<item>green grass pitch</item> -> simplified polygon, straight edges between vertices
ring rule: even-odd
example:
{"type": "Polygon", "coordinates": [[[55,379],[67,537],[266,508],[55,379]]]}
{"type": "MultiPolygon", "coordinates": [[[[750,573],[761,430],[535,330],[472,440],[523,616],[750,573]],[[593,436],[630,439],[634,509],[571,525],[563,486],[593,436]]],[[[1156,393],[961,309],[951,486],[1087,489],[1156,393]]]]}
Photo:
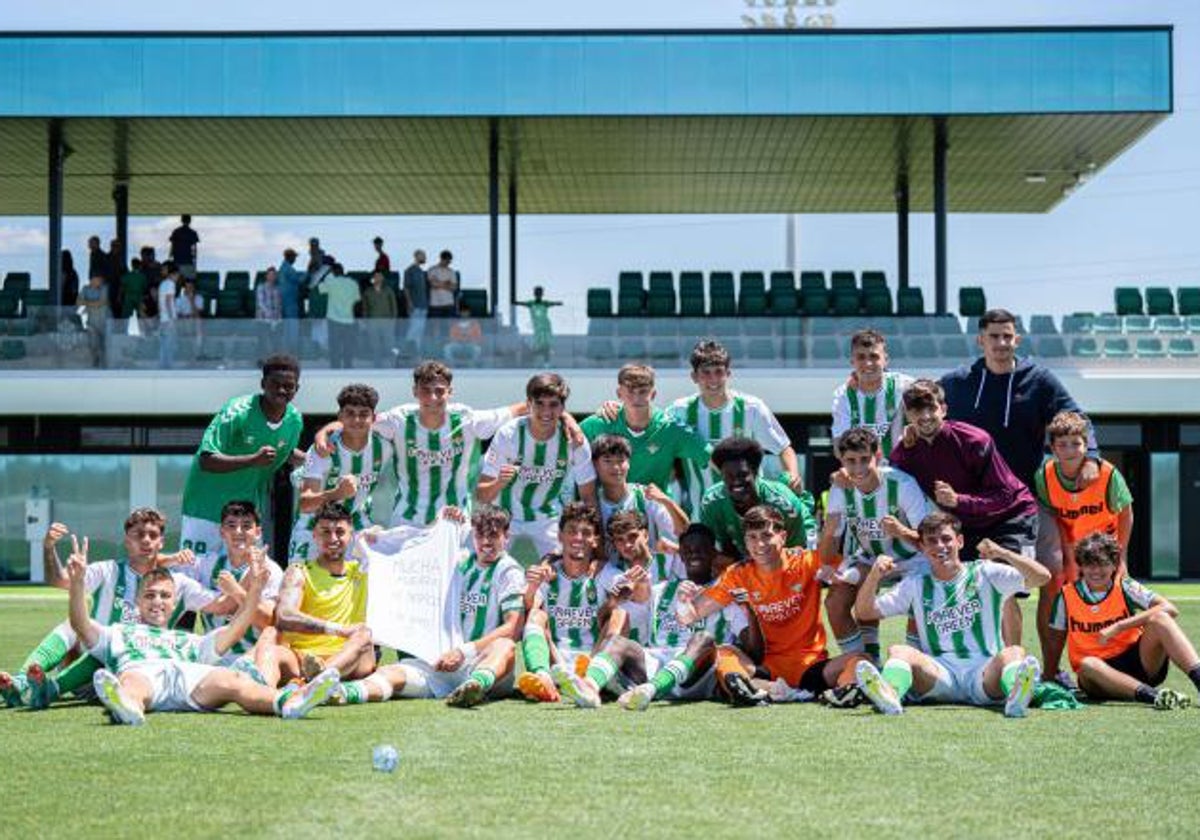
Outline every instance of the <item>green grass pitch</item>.
{"type": "MultiPolygon", "coordinates": [[[[237,713],[153,715],[141,729],[111,726],[97,706],[69,704],[40,713],[0,709],[0,836],[168,836],[176,838],[234,836],[560,836],[1065,837],[1194,836],[1200,821],[1200,709],[1163,713],[1130,704],[1101,704],[1076,712],[1033,712],[1027,720],[1008,721],[996,711],[945,707],[914,708],[901,718],[884,718],[868,710],[836,711],[810,704],[736,711],[714,703],[656,707],[639,715],[611,706],[592,712],[513,701],[460,712],[429,700],[318,710],[307,720],[289,723],[237,713]],[[371,749],[381,743],[395,744],[402,758],[393,775],[372,771],[371,749]]],[[[38,589],[0,590],[0,667],[11,669],[48,628],[65,616],[65,599],[38,589]]],[[[1193,639],[1200,637],[1200,586],[1164,586],[1162,593],[1180,600],[1183,625],[1193,639]]],[[[1195,694],[1185,677],[1173,670],[1167,685],[1195,694]]],[[[1032,603],[1026,607],[1027,642],[1033,642],[1032,603]]],[[[896,639],[903,627],[891,624],[884,642],[896,639]]]]}

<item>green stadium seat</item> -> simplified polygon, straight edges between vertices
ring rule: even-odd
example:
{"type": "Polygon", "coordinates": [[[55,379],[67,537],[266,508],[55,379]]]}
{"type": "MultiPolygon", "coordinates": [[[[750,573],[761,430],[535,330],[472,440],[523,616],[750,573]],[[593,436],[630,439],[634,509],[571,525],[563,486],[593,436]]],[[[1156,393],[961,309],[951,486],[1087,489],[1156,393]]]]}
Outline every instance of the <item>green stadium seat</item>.
{"type": "Polygon", "coordinates": [[[817,271],[802,271],[800,275],[800,287],[801,291],[813,289],[826,290],[825,276],[823,272],[817,271]]]}
{"type": "Polygon", "coordinates": [[[216,297],[216,318],[238,318],[247,317],[248,314],[244,307],[244,298],[241,289],[222,289],[216,297]]]}
{"type": "Polygon", "coordinates": [[[1170,315],[1175,314],[1175,302],[1174,295],[1168,287],[1146,287],[1145,294],[1146,314],[1151,316],[1160,315],[1170,315]]]}
{"type": "Polygon", "coordinates": [[[0,318],[12,319],[18,317],[21,303],[21,297],[19,291],[12,289],[4,289],[0,291],[0,318]]]}
{"type": "Polygon", "coordinates": [[[633,362],[646,362],[649,358],[648,348],[644,338],[625,338],[619,340],[617,346],[617,357],[622,363],[633,362]]]}
{"type": "Polygon", "coordinates": [[[250,288],[250,274],[246,271],[230,271],[225,273],[224,290],[230,290],[243,291],[250,288]]]}
{"type": "Polygon", "coordinates": [[[613,318],[604,317],[588,319],[587,334],[588,338],[613,337],[616,333],[616,322],[613,318]]]}
{"type": "Polygon", "coordinates": [[[933,334],[933,318],[908,318],[901,321],[900,325],[900,332],[906,336],[928,336],[933,334]]]}
{"type": "Polygon", "coordinates": [[[657,361],[672,360],[677,361],[680,356],[678,339],[673,336],[662,336],[651,339],[648,349],[648,353],[651,358],[657,361]]]}
{"type": "Polygon", "coordinates": [[[1178,358],[1193,358],[1197,357],[1198,353],[1194,339],[1190,337],[1175,337],[1168,340],[1167,351],[1171,357],[1178,358]]]}
{"type": "Polygon", "coordinates": [[[897,290],[897,315],[904,316],[924,315],[925,310],[922,290],[917,287],[907,287],[897,290]]]}
{"type": "MultiPolygon", "coordinates": [[[[346,271],[346,276],[353,278],[362,290],[370,284],[372,272],[360,270],[346,271]]],[[[227,285],[228,283],[228,274],[227,276],[227,285]]]]}
{"type": "Polygon", "coordinates": [[[644,314],[645,301],[645,297],[644,293],[638,292],[620,292],[618,298],[617,315],[623,317],[637,317],[644,314]]]}
{"type": "Polygon", "coordinates": [[[715,296],[710,301],[709,312],[710,316],[723,318],[728,317],[732,317],[737,315],[737,308],[735,299],[731,296],[715,296]]]}
{"type": "Polygon", "coordinates": [[[918,361],[926,361],[938,358],[940,354],[937,342],[930,336],[914,336],[906,340],[909,358],[918,361]]]}
{"type": "Polygon", "coordinates": [[[589,318],[607,318],[612,316],[613,308],[612,291],[607,288],[589,288],[587,292],[587,314],[589,318]]]}
{"type": "Polygon", "coordinates": [[[460,300],[468,306],[470,313],[473,317],[481,318],[489,316],[488,299],[488,291],[485,289],[463,289],[460,294],[460,300]]]}
{"type": "Polygon", "coordinates": [[[801,337],[793,337],[785,339],[782,343],[783,356],[786,362],[805,362],[808,357],[807,342],[801,337]]]}
{"type": "Polygon", "coordinates": [[[1127,334],[1148,334],[1153,332],[1153,320],[1150,316],[1144,315],[1130,315],[1123,318],[1123,331],[1127,334]]]}
{"type": "Polygon", "coordinates": [[[3,290],[15,292],[18,296],[22,296],[31,288],[31,275],[27,272],[9,272],[4,276],[3,290]]]}
{"type": "Polygon", "coordinates": [[[1064,316],[1062,324],[1062,333],[1067,335],[1078,334],[1088,334],[1094,331],[1094,315],[1082,313],[1077,313],[1070,315],[1064,316]]]}
{"type": "Polygon", "coordinates": [[[1143,314],[1144,307],[1142,293],[1135,287],[1117,287],[1114,291],[1115,310],[1117,315],[1143,314]]]}
{"type": "Polygon", "coordinates": [[[1153,318],[1154,324],[1153,328],[1156,333],[1163,334],[1176,334],[1185,332],[1186,328],[1184,319],[1176,315],[1162,315],[1153,318]]]}
{"type": "Polygon", "coordinates": [[[665,295],[668,294],[673,298],[675,294],[674,279],[673,274],[668,271],[654,271],[649,274],[649,294],[655,294],[656,293],[665,295]]]}
{"type": "Polygon", "coordinates": [[[775,333],[775,328],[776,320],[769,318],[759,318],[755,319],[744,319],[739,322],[740,333],[744,336],[753,338],[758,337],[773,337],[775,333]]]}
{"type": "Polygon", "coordinates": [[[849,289],[858,290],[857,278],[854,272],[850,271],[833,271],[830,275],[830,287],[831,291],[835,291],[842,289],[849,289]]]}
{"type": "Polygon", "coordinates": [[[736,315],[737,309],[733,273],[722,271],[718,272],[714,271],[709,274],[709,314],[716,317],[727,317],[736,315]]]}
{"type": "MultiPolygon", "coordinates": [[[[645,320],[637,318],[618,319],[617,326],[616,335],[621,338],[634,337],[645,337],[648,330],[648,326],[645,320]]],[[[652,326],[649,330],[653,331],[652,326]]]]}
{"type": "Polygon", "coordinates": [[[1185,322],[1188,332],[1195,334],[1200,334],[1200,314],[1193,315],[1189,315],[1185,317],[1185,322]]]}
{"type": "Polygon", "coordinates": [[[1072,357],[1085,358],[1098,358],[1100,354],[1099,344],[1095,338],[1089,337],[1080,337],[1072,340],[1070,347],[1070,354],[1072,357]]]}
{"type": "Polygon", "coordinates": [[[892,336],[888,342],[888,354],[890,362],[902,361],[909,358],[906,339],[899,336],[892,336]]]}
{"type": "Polygon", "coordinates": [[[1200,315],[1200,287],[1181,287],[1177,289],[1178,314],[1182,316],[1200,315]]]}
{"type": "Polygon", "coordinates": [[[618,279],[618,293],[645,293],[643,273],[639,271],[620,271],[618,279]]]}
{"type": "Polygon", "coordinates": [[[769,291],[781,290],[796,290],[796,284],[794,272],[786,271],[774,271],[770,273],[769,280],[769,291]]]}
{"type": "Polygon", "coordinates": [[[1030,335],[1058,335],[1058,330],[1053,316],[1042,314],[1036,314],[1031,316],[1030,325],[1030,335]]]}
{"type": "Polygon", "coordinates": [[[977,318],[983,315],[987,308],[985,291],[981,287],[969,286],[959,288],[959,312],[961,316],[969,318],[977,318]]]}
{"type": "Polygon", "coordinates": [[[1136,354],[1139,358],[1156,359],[1166,358],[1167,353],[1166,348],[1162,339],[1157,337],[1140,337],[1136,340],[1135,349],[1136,354]]]}
{"type": "Polygon", "coordinates": [[[1093,322],[1093,333],[1100,335],[1113,335],[1120,334],[1123,330],[1123,320],[1119,315],[1104,314],[1097,317],[1093,322]]]}
{"type": "Polygon", "coordinates": [[[756,308],[761,300],[761,310],[758,314],[766,311],[766,289],[764,276],[762,272],[742,272],[739,279],[739,291],[738,300],[739,312],[743,314],[752,314],[745,311],[747,299],[749,300],[751,308],[756,308]]]}
{"type": "Polygon", "coordinates": [[[17,361],[26,357],[27,350],[24,341],[13,339],[6,339],[0,343],[0,359],[7,361],[17,361]]]}
{"type": "Polygon", "coordinates": [[[1133,349],[1128,338],[1121,336],[1115,336],[1106,339],[1103,346],[1103,355],[1107,358],[1123,359],[1133,356],[1133,349]]]}
{"type": "Polygon", "coordinates": [[[831,312],[836,316],[853,316],[859,314],[862,307],[860,294],[858,289],[842,288],[836,288],[832,291],[831,312]]]}
{"type": "Polygon", "coordinates": [[[842,343],[838,338],[830,336],[818,336],[813,338],[811,348],[811,358],[816,361],[837,361],[844,362],[848,354],[843,353],[842,343]]]}
{"type": "Polygon", "coordinates": [[[893,305],[891,293],[886,287],[882,288],[863,289],[863,310],[869,316],[890,316],[893,312],[893,305]]]}
{"type": "Polygon", "coordinates": [[[590,360],[598,362],[611,362],[617,358],[616,348],[612,340],[608,338],[595,338],[588,340],[586,354],[590,360]]]}
{"type": "Polygon", "coordinates": [[[680,283],[679,296],[679,313],[684,316],[704,316],[705,310],[704,278],[701,272],[689,271],[680,273],[679,278],[680,283]]]}
{"type": "Polygon", "coordinates": [[[944,316],[931,316],[928,320],[930,323],[932,334],[939,336],[958,336],[963,335],[962,323],[958,317],[951,315],[944,316]]]}
{"type": "Polygon", "coordinates": [[[761,316],[767,314],[767,300],[765,292],[750,291],[746,292],[744,291],[740,297],[738,305],[738,314],[744,316],[761,316]]]}
{"type": "Polygon", "coordinates": [[[799,314],[799,293],[794,289],[781,288],[768,291],[768,314],[778,317],[792,317],[799,314]]]}
{"type": "Polygon", "coordinates": [[[800,294],[800,308],[802,313],[809,316],[821,316],[829,314],[831,302],[829,292],[822,288],[802,288],[800,294]]]}
{"type": "Polygon", "coordinates": [[[701,316],[705,315],[705,302],[702,296],[687,296],[681,295],[679,302],[679,314],[682,316],[701,316]]]}
{"type": "Polygon", "coordinates": [[[674,292],[651,291],[647,297],[646,310],[647,315],[653,317],[672,317],[676,315],[674,292]]]}
{"type": "Polygon", "coordinates": [[[1066,345],[1061,337],[1057,335],[1042,335],[1036,337],[1033,347],[1035,356],[1047,359],[1060,359],[1067,357],[1067,350],[1066,345]]]}
{"type": "Polygon", "coordinates": [[[877,289],[884,290],[888,289],[886,274],[882,271],[863,271],[861,274],[861,287],[864,292],[877,289]]]}
{"type": "Polygon", "coordinates": [[[218,272],[208,271],[201,271],[196,273],[196,284],[197,292],[204,296],[205,300],[214,300],[220,287],[220,277],[218,272]]]}
{"type": "Polygon", "coordinates": [[[769,338],[753,338],[746,341],[745,357],[752,362],[761,362],[776,363],[780,360],[780,356],[776,348],[774,340],[769,338]]]}
{"type": "Polygon", "coordinates": [[[961,362],[967,362],[973,359],[975,354],[969,341],[965,335],[941,337],[938,341],[938,347],[939,355],[944,359],[951,359],[961,362]]]}

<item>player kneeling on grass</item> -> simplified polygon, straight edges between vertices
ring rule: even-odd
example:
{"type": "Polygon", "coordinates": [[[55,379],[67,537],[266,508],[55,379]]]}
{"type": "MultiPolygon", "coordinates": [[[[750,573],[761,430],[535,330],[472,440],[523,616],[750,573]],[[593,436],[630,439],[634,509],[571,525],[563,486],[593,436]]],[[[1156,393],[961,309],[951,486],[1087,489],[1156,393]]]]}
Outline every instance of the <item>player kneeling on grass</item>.
{"type": "Polygon", "coordinates": [[[335,668],[344,679],[356,679],[368,676],[376,669],[376,657],[369,630],[366,626],[367,570],[361,560],[348,560],[345,555],[353,537],[352,514],[337,502],[327,502],[315,513],[312,532],[317,551],[316,559],[291,565],[285,573],[279,596],[276,623],[283,645],[279,650],[280,665],[285,677],[302,676],[308,680],[327,668],[335,668]]]}
{"type": "Polygon", "coordinates": [[[757,667],[752,657],[734,647],[725,650],[718,663],[719,684],[734,705],[756,705],[772,698],[779,700],[810,699],[830,689],[854,684],[854,665],[866,658],[856,652],[829,659],[821,613],[821,592],[817,574],[820,564],[816,551],[784,547],[788,534],[783,515],[771,505],[758,505],[747,510],[742,522],[748,560],[729,566],[716,583],[689,603],[679,605],[677,619],[687,626],[707,618],[740,599],[744,590],[748,597],[747,603],[762,630],[765,654],[757,667]]]}
{"type": "Polygon", "coordinates": [[[176,605],[176,585],[170,572],[158,568],[142,576],[136,597],[141,621],[104,626],[89,617],[86,592],[87,555],[73,538],[74,551],[68,563],[70,623],[89,653],[104,664],[92,679],[98,696],[116,723],[140,725],[148,711],[213,711],[232,702],[251,714],[276,715],[288,719],[301,717],[325,700],[338,681],[337,672],[329,668],[302,689],[293,686],[279,691],[254,680],[249,675],[216,664],[249,629],[258,600],[269,576],[261,561],[256,560],[247,576],[249,585],[242,606],[227,625],[204,636],[168,629],[168,621],[176,605]]]}
{"type": "Polygon", "coordinates": [[[1191,698],[1173,690],[1156,688],[1165,680],[1171,662],[1177,665],[1200,690],[1200,657],[1175,620],[1179,612],[1173,604],[1123,574],[1121,542],[1109,534],[1095,533],[1080,539],[1073,551],[1081,579],[1065,585],[1053,605],[1050,627],[1061,636],[1065,634],[1071,665],[1079,677],[1079,684],[1089,697],[1131,700],[1151,704],[1162,710],[1191,706],[1191,698]]]}
{"type": "MultiPolygon", "coordinates": [[[[464,644],[443,653],[432,665],[409,657],[396,664],[382,667],[365,679],[343,684],[336,699],[349,704],[384,701],[396,696],[407,698],[444,698],[449,706],[473,707],[488,697],[501,697],[511,693],[515,654],[515,640],[524,612],[525,570],[506,552],[511,519],[507,511],[492,504],[480,504],[470,516],[473,547],[458,565],[450,588],[460,591],[459,612],[464,644]]],[[[444,508],[441,516],[457,520],[464,515],[456,508],[444,508]]],[[[369,535],[369,541],[380,537],[369,535]]]]}
{"type": "Polygon", "coordinates": [[[555,675],[564,668],[569,671],[590,662],[592,654],[602,649],[607,639],[621,634],[629,619],[608,594],[613,591],[619,571],[607,563],[598,567],[599,535],[599,515],[595,508],[580,502],[570,502],[564,506],[558,525],[559,554],[546,555],[541,562],[527,570],[524,601],[528,616],[523,634],[522,649],[526,670],[517,680],[518,691],[527,699],[542,702],[557,702],[560,698],[555,675]]]}
{"type": "Polygon", "coordinates": [[[878,710],[886,714],[901,714],[905,695],[918,700],[983,706],[1003,703],[1006,717],[1024,717],[1041,671],[1037,661],[1020,646],[1004,646],[1001,640],[1002,603],[1016,594],[1046,584],[1051,574],[1036,561],[984,539],[978,545],[979,561],[964,564],[960,558],[963,542],[961,521],[949,513],[936,512],[926,517],[918,526],[921,548],[930,561],[930,569],[905,576],[895,588],[883,595],[877,595],[880,580],[895,567],[892,558],[880,555],[857,594],[855,609],[859,620],[874,620],[913,613],[918,630],[920,649],[907,645],[892,645],[882,673],[869,661],[857,664],[857,683],[878,710]]]}

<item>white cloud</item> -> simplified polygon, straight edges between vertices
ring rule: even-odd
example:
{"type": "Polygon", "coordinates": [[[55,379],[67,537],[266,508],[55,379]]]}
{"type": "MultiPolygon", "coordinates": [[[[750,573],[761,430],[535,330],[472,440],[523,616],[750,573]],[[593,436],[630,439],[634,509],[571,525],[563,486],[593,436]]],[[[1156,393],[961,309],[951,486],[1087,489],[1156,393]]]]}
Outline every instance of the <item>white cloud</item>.
{"type": "MultiPolygon", "coordinates": [[[[194,216],[191,224],[201,237],[198,252],[200,262],[207,265],[226,264],[249,265],[264,260],[277,261],[283,249],[289,246],[303,252],[307,237],[284,230],[276,230],[263,219],[247,217],[218,217],[194,216]]],[[[163,260],[169,255],[167,244],[170,234],[179,224],[179,217],[172,216],[130,225],[130,240],[135,249],[144,244],[154,244],[158,257],[163,260]]]]}
{"type": "Polygon", "coordinates": [[[33,255],[44,259],[44,255],[48,246],[48,236],[44,227],[32,227],[20,225],[0,225],[0,254],[12,256],[17,255],[22,256],[33,255]]]}

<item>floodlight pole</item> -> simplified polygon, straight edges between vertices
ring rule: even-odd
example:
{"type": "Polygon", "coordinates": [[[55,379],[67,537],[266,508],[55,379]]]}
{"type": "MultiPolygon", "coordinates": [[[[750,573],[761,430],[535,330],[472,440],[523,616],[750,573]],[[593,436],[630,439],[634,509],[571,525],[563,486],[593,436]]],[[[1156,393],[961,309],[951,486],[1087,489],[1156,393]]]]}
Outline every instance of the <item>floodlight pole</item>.
{"type": "Polygon", "coordinates": [[[935,267],[935,314],[944,316],[947,312],[947,159],[948,142],[946,117],[937,115],[934,119],[934,146],[933,151],[935,267]]]}
{"type": "Polygon", "coordinates": [[[496,316],[498,300],[499,282],[499,231],[498,227],[499,215],[499,133],[498,120],[492,117],[489,121],[489,171],[488,175],[489,199],[490,288],[490,309],[492,318],[496,316]]]}
{"type": "Polygon", "coordinates": [[[909,284],[909,189],[907,172],[901,172],[898,179],[895,193],[897,216],[897,262],[898,288],[907,288],[909,284]]]}
{"type": "Polygon", "coordinates": [[[515,159],[510,166],[508,185],[509,237],[509,299],[510,305],[509,324],[515,327],[516,321],[516,306],[518,289],[517,262],[518,255],[517,244],[518,187],[515,159]]]}
{"type": "Polygon", "coordinates": [[[63,139],[62,124],[61,120],[52,120],[49,126],[48,149],[48,285],[52,306],[60,303],[62,283],[62,263],[63,189],[64,164],[67,153],[63,139]]]}

